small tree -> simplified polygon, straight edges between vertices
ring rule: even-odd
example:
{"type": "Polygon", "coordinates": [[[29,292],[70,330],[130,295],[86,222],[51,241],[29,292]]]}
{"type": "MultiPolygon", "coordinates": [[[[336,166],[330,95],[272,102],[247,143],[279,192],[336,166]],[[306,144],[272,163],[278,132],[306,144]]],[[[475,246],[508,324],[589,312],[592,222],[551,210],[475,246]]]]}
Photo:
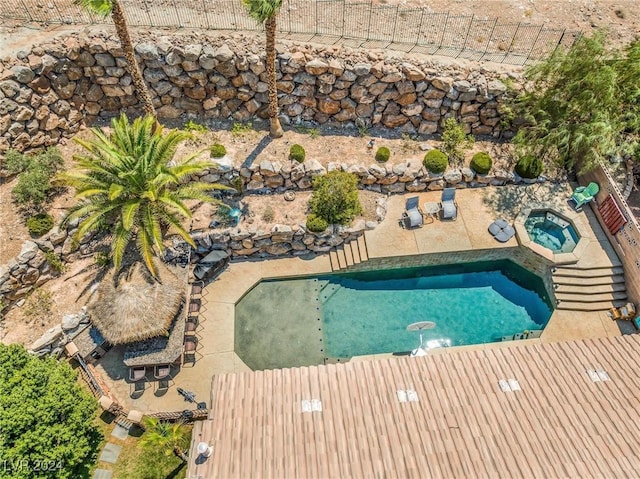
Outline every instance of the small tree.
{"type": "Polygon", "coordinates": [[[602,160],[614,156],[626,156],[638,151],[638,139],[640,131],[640,90],[637,85],[640,74],[640,42],[634,42],[624,51],[612,51],[605,47],[606,37],[602,32],[590,37],[582,37],[567,51],[559,49],[549,58],[527,70],[526,75],[528,80],[525,91],[517,100],[518,111],[524,122],[515,139],[520,156],[538,158],[567,170],[574,170],[577,165],[583,171],[589,171],[602,160]]]}
{"type": "Polygon", "coordinates": [[[146,430],[140,441],[140,446],[145,449],[160,449],[167,455],[173,454],[184,462],[188,462],[188,458],[184,451],[187,446],[188,430],[182,422],[171,423],[162,421],[154,417],[145,417],[144,422],[144,426],[146,430]]]}
{"type": "Polygon", "coordinates": [[[444,127],[442,135],[443,151],[448,155],[449,159],[455,162],[462,162],[464,159],[464,151],[473,147],[475,140],[472,134],[467,135],[464,130],[464,127],[454,118],[447,118],[444,123],[444,127]]]}
{"type": "Polygon", "coordinates": [[[342,171],[333,171],[324,175],[316,177],[313,182],[313,187],[314,191],[310,201],[310,207],[313,213],[325,220],[330,224],[348,224],[354,217],[362,212],[362,208],[359,201],[357,185],[358,185],[358,179],[356,175],[342,171]]]}
{"type": "Polygon", "coordinates": [[[98,403],[77,381],[76,375],[68,365],[51,358],[39,359],[31,355],[20,345],[5,345],[0,343],[0,424],[0,457],[5,465],[4,474],[0,473],[0,477],[15,479],[75,479],[89,476],[89,471],[96,458],[102,435],[94,424],[98,403]],[[47,468],[18,467],[26,461],[30,466],[47,464],[47,468]],[[10,464],[17,465],[8,470],[10,464]]]}

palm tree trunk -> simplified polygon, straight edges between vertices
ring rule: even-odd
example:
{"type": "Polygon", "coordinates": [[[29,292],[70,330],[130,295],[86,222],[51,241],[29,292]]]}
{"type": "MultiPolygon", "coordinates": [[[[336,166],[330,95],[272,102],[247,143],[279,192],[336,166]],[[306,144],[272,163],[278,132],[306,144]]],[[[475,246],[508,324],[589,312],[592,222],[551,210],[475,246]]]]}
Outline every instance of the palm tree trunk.
{"type": "Polygon", "coordinates": [[[275,43],[276,29],[276,13],[265,21],[266,43],[266,68],[269,96],[269,107],[268,111],[270,122],[270,135],[274,138],[282,137],[284,133],[278,117],[278,104],[275,67],[276,57],[275,43]]]}
{"type": "Polygon", "coordinates": [[[145,114],[150,115],[156,119],[156,113],[151,98],[151,96],[145,83],[138,64],[136,60],[133,45],[128,30],[123,11],[118,0],[111,0],[112,4],[112,17],[116,30],[118,36],[126,58],[135,88],[145,114]]]}
{"type": "Polygon", "coordinates": [[[182,449],[177,446],[175,446],[173,450],[174,454],[184,462],[188,462],[188,457],[182,450],[182,449]]]}

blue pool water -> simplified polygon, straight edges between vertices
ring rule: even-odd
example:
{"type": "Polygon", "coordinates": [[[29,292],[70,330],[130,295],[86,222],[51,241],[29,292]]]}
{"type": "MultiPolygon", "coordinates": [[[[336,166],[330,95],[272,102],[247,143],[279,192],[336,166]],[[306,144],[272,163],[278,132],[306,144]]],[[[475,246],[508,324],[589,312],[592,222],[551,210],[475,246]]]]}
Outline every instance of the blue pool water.
{"type": "Polygon", "coordinates": [[[525,228],[529,235],[532,241],[556,253],[565,253],[572,252],[577,244],[579,237],[573,225],[569,222],[549,211],[533,211],[525,221],[525,228]]]}
{"type": "Polygon", "coordinates": [[[551,316],[552,308],[541,278],[509,261],[499,261],[330,275],[281,280],[262,281],[236,305],[235,348],[240,357],[252,370],[318,364],[328,359],[347,358],[360,355],[409,351],[418,347],[420,332],[409,332],[405,329],[411,322],[432,321],[436,327],[422,331],[423,341],[446,341],[452,346],[493,342],[524,331],[543,329],[551,316]]]}
{"type": "Polygon", "coordinates": [[[406,331],[407,324],[422,321],[433,321],[436,328],[422,331],[423,341],[443,341],[453,346],[499,341],[504,336],[544,328],[552,312],[540,279],[512,263],[507,261],[498,263],[479,263],[433,268],[419,268],[334,276],[327,279],[320,298],[328,357],[343,357],[390,352],[410,351],[419,345],[419,333],[406,331]],[[528,286],[519,285],[516,280],[528,286]]]}

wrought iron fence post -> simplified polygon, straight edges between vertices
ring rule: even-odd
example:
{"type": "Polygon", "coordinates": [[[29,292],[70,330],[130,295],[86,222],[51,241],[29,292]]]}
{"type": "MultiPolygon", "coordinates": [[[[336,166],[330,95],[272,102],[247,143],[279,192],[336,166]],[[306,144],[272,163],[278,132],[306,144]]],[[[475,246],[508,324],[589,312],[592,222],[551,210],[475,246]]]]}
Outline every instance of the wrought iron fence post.
{"type": "Polygon", "coordinates": [[[416,45],[420,44],[420,40],[423,33],[422,27],[423,29],[423,23],[425,11],[425,10],[424,6],[421,11],[420,24],[417,39],[416,37],[415,45],[416,45]]]}
{"type": "Polygon", "coordinates": [[[345,32],[346,16],[346,0],[342,0],[343,5],[342,6],[342,22],[341,37],[344,37],[345,32]]]}
{"type": "Polygon", "coordinates": [[[474,14],[472,14],[471,19],[471,20],[467,29],[467,30],[464,42],[462,47],[462,51],[464,51],[466,48],[468,39],[474,19],[474,14]]]}
{"type": "Polygon", "coordinates": [[[149,22],[150,27],[151,26],[156,26],[154,25],[153,25],[153,21],[151,17],[149,5],[147,4],[147,0],[144,0],[143,3],[145,10],[146,10],[149,22]]]}
{"type": "Polygon", "coordinates": [[[172,0],[173,5],[178,23],[178,27],[181,28],[182,28],[183,25],[182,24],[177,6],[176,1],[174,0],[172,0]]]}
{"type": "Polygon", "coordinates": [[[494,19],[494,23],[493,25],[489,36],[487,42],[483,56],[483,58],[487,55],[489,47],[490,44],[493,37],[494,32],[497,25],[497,18],[494,19]]]}
{"type": "Polygon", "coordinates": [[[370,39],[371,24],[372,16],[373,3],[372,0],[370,0],[369,7],[369,14],[367,32],[366,41],[369,41],[370,39]]]}
{"type": "Polygon", "coordinates": [[[318,35],[318,0],[316,0],[315,3],[315,19],[314,23],[315,27],[315,35],[318,35]]]}
{"type": "Polygon", "coordinates": [[[532,44],[531,48],[528,53],[527,56],[526,60],[529,60],[533,51],[534,50],[540,36],[541,35],[543,30],[543,26],[541,25],[538,33],[533,43],[532,44]]]}
{"type": "Polygon", "coordinates": [[[209,21],[207,9],[206,4],[206,0],[202,0],[203,9],[203,13],[205,17],[207,28],[207,29],[211,29],[211,26],[209,21]]]}
{"type": "Polygon", "coordinates": [[[396,5],[395,19],[394,24],[391,43],[395,43],[395,38],[397,25],[399,12],[399,7],[400,6],[396,5]]]}
{"type": "Polygon", "coordinates": [[[438,47],[438,49],[442,48],[443,40],[444,42],[444,37],[446,33],[449,17],[450,16],[448,12],[447,13],[447,14],[444,26],[438,47]]]}
{"type": "Polygon", "coordinates": [[[23,0],[20,0],[20,2],[22,5],[25,11],[25,12],[29,18],[29,21],[33,22],[33,18],[30,11],[25,4],[23,0]]]}

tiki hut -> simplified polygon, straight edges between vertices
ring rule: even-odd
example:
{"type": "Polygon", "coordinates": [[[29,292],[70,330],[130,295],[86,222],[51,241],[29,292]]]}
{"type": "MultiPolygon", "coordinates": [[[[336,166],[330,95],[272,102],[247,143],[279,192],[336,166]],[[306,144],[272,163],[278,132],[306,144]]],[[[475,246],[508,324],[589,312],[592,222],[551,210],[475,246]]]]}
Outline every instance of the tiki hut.
{"type": "Polygon", "coordinates": [[[142,263],[138,262],[123,268],[116,274],[112,269],[103,279],[96,290],[92,300],[87,306],[92,322],[108,342],[114,345],[138,342],[161,336],[168,336],[173,320],[180,310],[185,296],[185,284],[161,262],[157,262],[160,281],[154,280],[142,263]]]}

